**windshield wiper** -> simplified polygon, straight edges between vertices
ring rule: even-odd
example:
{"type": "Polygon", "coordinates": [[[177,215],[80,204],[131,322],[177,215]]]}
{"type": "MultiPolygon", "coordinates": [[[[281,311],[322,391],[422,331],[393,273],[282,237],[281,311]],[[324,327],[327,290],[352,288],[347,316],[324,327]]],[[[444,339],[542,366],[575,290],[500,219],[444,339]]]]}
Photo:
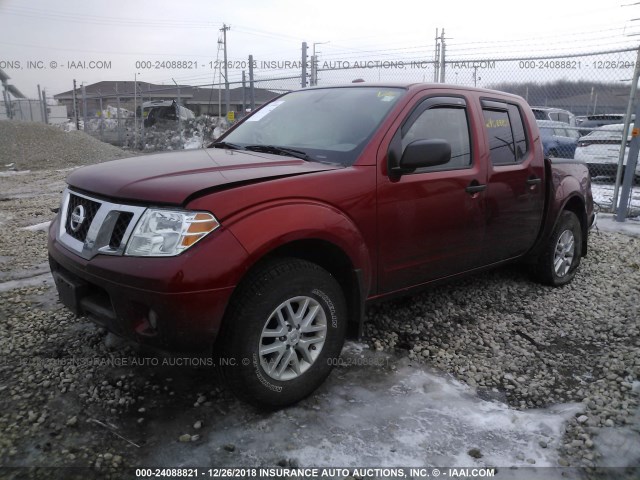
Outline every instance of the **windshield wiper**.
{"type": "Polygon", "coordinates": [[[286,147],[281,147],[273,145],[249,145],[244,147],[247,151],[248,150],[265,153],[270,153],[280,155],[286,155],[291,156],[305,160],[310,160],[309,156],[306,152],[299,150],[286,147]]]}
{"type": "Polygon", "coordinates": [[[235,150],[241,150],[245,148],[243,146],[227,142],[221,141],[219,142],[215,142],[209,145],[209,147],[217,148],[221,148],[235,150]]]}

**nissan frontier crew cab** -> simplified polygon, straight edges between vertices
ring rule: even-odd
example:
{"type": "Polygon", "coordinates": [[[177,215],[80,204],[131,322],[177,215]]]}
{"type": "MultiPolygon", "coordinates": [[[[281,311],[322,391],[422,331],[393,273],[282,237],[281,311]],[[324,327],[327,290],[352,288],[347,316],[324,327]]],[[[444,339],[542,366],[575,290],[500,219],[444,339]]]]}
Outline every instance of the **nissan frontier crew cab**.
{"type": "Polygon", "coordinates": [[[355,84],[341,87],[313,88],[283,94],[245,118],[207,149],[149,155],[88,166],[72,172],[48,240],[50,263],[61,301],[76,314],[87,316],[116,334],[164,349],[206,349],[217,358],[224,378],[236,395],[255,404],[276,408],[293,403],[312,393],[330,373],[348,331],[361,332],[366,303],[512,262],[528,263],[536,279],[555,287],[571,282],[588,247],[588,232],[595,219],[587,166],[574,160],[545,158],[533,112],[522,98],[495,91],[438,84],[382,85],[355,84]]]}

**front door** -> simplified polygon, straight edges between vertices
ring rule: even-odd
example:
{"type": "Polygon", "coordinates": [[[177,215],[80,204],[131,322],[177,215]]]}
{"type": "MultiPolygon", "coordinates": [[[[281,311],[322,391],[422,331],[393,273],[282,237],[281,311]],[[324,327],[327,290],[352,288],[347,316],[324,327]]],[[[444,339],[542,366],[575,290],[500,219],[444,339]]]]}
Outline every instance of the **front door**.
{"type": "Polygon", "coordinates": [[[445,139],[451,144],[452,159],[445,165],[420,169],[396,178],[379,169],[378,187],[379,293],[386,293],[406,288],[469,270],[484,263],[482,257],[485,215],[483,190],[486,186],[486,167],[474,153],[478,149],[476,137],[469,134],[479,121],[470,117],[466,97],[438,97],[423,98],[408,114],[389,144],[389,150],[395,149],[395,155],[400,156],[408,144],[416,140],[445,139]]]}

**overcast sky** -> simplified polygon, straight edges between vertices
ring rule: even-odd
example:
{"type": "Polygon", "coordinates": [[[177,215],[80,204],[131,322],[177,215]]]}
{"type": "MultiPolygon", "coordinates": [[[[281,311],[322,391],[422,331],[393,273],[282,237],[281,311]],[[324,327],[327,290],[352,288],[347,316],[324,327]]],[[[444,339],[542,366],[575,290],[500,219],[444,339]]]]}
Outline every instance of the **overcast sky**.
{"type": "MultiPolygon", "coordinates": [[[[321,61],[393,60],[403,58],[431,60],[433,56],[435,29],[445,27],[448,58],[523,57],[548,53],[566,53],[578,50],[604,50],[634,46],[639,42],[640,23],[631,20],[640,17],[640,5],[626,6],[636,0],[537,0],[526,7],[512,0],[430,2],[422,0],[398,0],[380,5],[370,1],[327,0],[308,2],[302,0],[240,1],[183,0],[179,1],[145,0],[58,0],[51,2],[32,0],[0,0],[0,66],[11,78],[10,82],[28,96],[35,96],[38,83],[51,95],[71,89],[74,77],[79,83],[89,84],[102,80],[133,80],[136,73],[139,80],[157,83],[203,84],[211,83],[217,74],[209,63],[223,58],[217,47],[222,24],[231,25],[227,37],[229,61],[245,61],[250,53],[259,61],[300,61],[300,43],[331,42],[316,46],[321,61]],[[165,61],[197,62],[198,69],[136,68],[136,61],[160,62],[165,61]],[[110,61],[108,68],[69,68],[69,62],[110,61]]],[[[255,75],[276,76],[286,74],[276,67],[257,71],[255,75]]],[[[241,74],[239,70],[230,70],[230,80],[238,80],[241,74]]]]}

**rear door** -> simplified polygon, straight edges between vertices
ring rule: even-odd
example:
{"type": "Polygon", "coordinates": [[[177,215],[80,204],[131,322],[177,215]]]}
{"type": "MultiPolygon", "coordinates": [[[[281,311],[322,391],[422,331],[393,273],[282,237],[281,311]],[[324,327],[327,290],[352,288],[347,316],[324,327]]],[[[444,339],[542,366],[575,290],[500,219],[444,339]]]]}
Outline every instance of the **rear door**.
{"type": "Polygon", "coordinates": [[[526,117],[518,104],[488,99],[481,100],[484,120],[484,131],[489,150],[488,185],[486,192],[487,210],[485,259],[490,263],[508,259],[524,254],[534,243],[541,226],[544,204],[544,162],[540,141],[531,137],[534,132],[526,126],[526,117]]]}
{"type": "Polygon", "coordinates": [[[382,155],[383,164],[379,170],[378,183],[379,292],[385,293],[405,288],[469,270],[483,263],[482,255],[484,227],[484,189],[486,185],[486,165],[479,160],[477,137],[470,133],[481,126],[480,112],[468,108],[468,99],[463,96],[441,96],[422,97],[390,131],[382,148],[389,148],[382,155]],[[385,168],[387,156],[392,154],[400,157],[407,145],[415,140],[446,139],[452,146],[452,157],[449,163],[435,167],[423,168],[397,178],[389,176],[385,168]]]}

